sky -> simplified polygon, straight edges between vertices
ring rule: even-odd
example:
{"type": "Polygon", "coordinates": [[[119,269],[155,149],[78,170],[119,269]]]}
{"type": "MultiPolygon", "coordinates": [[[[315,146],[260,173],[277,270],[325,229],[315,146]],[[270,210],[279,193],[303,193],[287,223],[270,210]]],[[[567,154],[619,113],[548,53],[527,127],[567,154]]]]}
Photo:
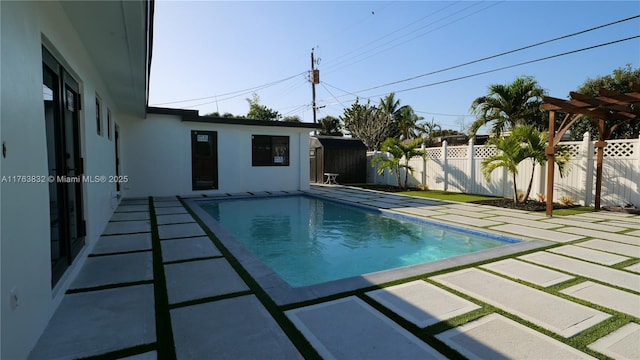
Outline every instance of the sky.
{"type": "Polygon", "coordinates": [[[469,110],[473,100],[486,94],[489,84],[509,84],[520,75],[533,76],[549,96],[565,99],[588,79],[612,74],[613,70],[629,64],[635,69],[640,67],[640,17],[590,31],[586,30],[640,15],[640,1],[281,1],[172,1],[156,0],[155,4],[153,50],[149,105],[185,109],[198,109],[201,115],[213,112],[246,115],[249,109],[248,99],[256,92],[261,103],[285,116],[298,116],[305,122],[313,122],[312,87],[309,78],[312,48],[321,82],[316,85],[317,119],[330,115],[338,117],[357,99],[377,105],[382,97],[394,91],[402,105],[410,105],[425,121],[438,123],[442,129],[463,130],[476,119],[469,110]],[[504,55],[500,54],[564,36],[565,38],[504,55]]]}

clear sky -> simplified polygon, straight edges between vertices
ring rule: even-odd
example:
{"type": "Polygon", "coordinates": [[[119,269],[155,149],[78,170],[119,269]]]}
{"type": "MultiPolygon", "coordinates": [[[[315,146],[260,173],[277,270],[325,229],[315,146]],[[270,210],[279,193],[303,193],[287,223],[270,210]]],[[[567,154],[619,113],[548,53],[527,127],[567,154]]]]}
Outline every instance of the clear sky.
{"type": "Polygon", "coordinates": [[[402,105],[410,105],[427,121],[433,120],[444,128],[458,130],[474,121],[469,109],[473,99],[486,94],[488,85],[509,83],[522,74],[533,76],[551,97],[565,98],[589,78],[611,74],[614,69],[630,64],[635,68],[640,67],[640,38],[462,79],[455,79],[640,35],[640,22],[638,18],[510,54],[445,71],[441,70],[639,15],[640,1],[353,1],[349,2],[337,1],[155,1],[154,41],[149,105],[200,110],[201,115],[216,111],[245,115],[249,108],[247,100],[255,90],[263,104],[287,116],[296,115],[306,122],[313,122],[311,85],[308,79],[313,47],[321,82],[316,88],[317,115],[319,119],[327,115],[338,116],[358,98],[377,104],[382,96],[394,91],[402,105]]]}

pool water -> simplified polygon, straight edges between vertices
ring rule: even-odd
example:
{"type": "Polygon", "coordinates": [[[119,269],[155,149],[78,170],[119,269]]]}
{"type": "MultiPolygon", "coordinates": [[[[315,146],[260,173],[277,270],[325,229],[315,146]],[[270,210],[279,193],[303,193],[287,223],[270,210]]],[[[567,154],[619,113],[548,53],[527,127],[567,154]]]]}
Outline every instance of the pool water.
{"type": "Polygon", "coordinates": [[[291,286],[300,287],[385,270],[428,262],[505,245],[505,241],[479,235],[475,233],[454,230],[425,222],[331,201],[307,196],[282,196],[272,197],[217,200],[200,204],[219,224],[291,286]]]}

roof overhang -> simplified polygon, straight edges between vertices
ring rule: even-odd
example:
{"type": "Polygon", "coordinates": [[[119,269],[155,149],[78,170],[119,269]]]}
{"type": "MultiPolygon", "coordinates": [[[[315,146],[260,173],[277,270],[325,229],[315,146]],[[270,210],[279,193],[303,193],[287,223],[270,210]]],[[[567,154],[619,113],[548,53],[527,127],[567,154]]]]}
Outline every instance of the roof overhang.
{"type": "Polygon", "coordinates": [[[92,61],[119,110],[128,113],[144,117],[148,100],[149,79],[151,62],[153,26],[153,13],[154,5],[153,0],[145,1],[134,1],[119,0],[115,1],[62,1],[61,4],[87,50],[92,61]]]}

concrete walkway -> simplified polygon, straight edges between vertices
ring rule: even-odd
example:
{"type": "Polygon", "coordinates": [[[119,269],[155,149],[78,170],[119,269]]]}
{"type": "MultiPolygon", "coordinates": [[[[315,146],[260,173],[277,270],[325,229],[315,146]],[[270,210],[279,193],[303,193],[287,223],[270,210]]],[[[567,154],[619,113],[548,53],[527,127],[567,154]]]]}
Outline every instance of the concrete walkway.
{"type": "Polygon", "coordinates": [[[177,198],[131,199],[122,201],[29,358],[36,359],[102,358],[107,359],[204,359],[208,358],[261,359],[333,358],[338,359],[399,359],[463,357],[477,359],[516,358],[597,358],[640,359],[640,216],[606,212],[548,218],[542,214],[415,198],[342,186],[312,186],[312,195],[386,209],[442,223],[511,236],[549,241],[549,247],[447,270],[428,272],[375,289],[365,288],[294,304],[278,305],[225,247],[194,219],[177,198]]]}

